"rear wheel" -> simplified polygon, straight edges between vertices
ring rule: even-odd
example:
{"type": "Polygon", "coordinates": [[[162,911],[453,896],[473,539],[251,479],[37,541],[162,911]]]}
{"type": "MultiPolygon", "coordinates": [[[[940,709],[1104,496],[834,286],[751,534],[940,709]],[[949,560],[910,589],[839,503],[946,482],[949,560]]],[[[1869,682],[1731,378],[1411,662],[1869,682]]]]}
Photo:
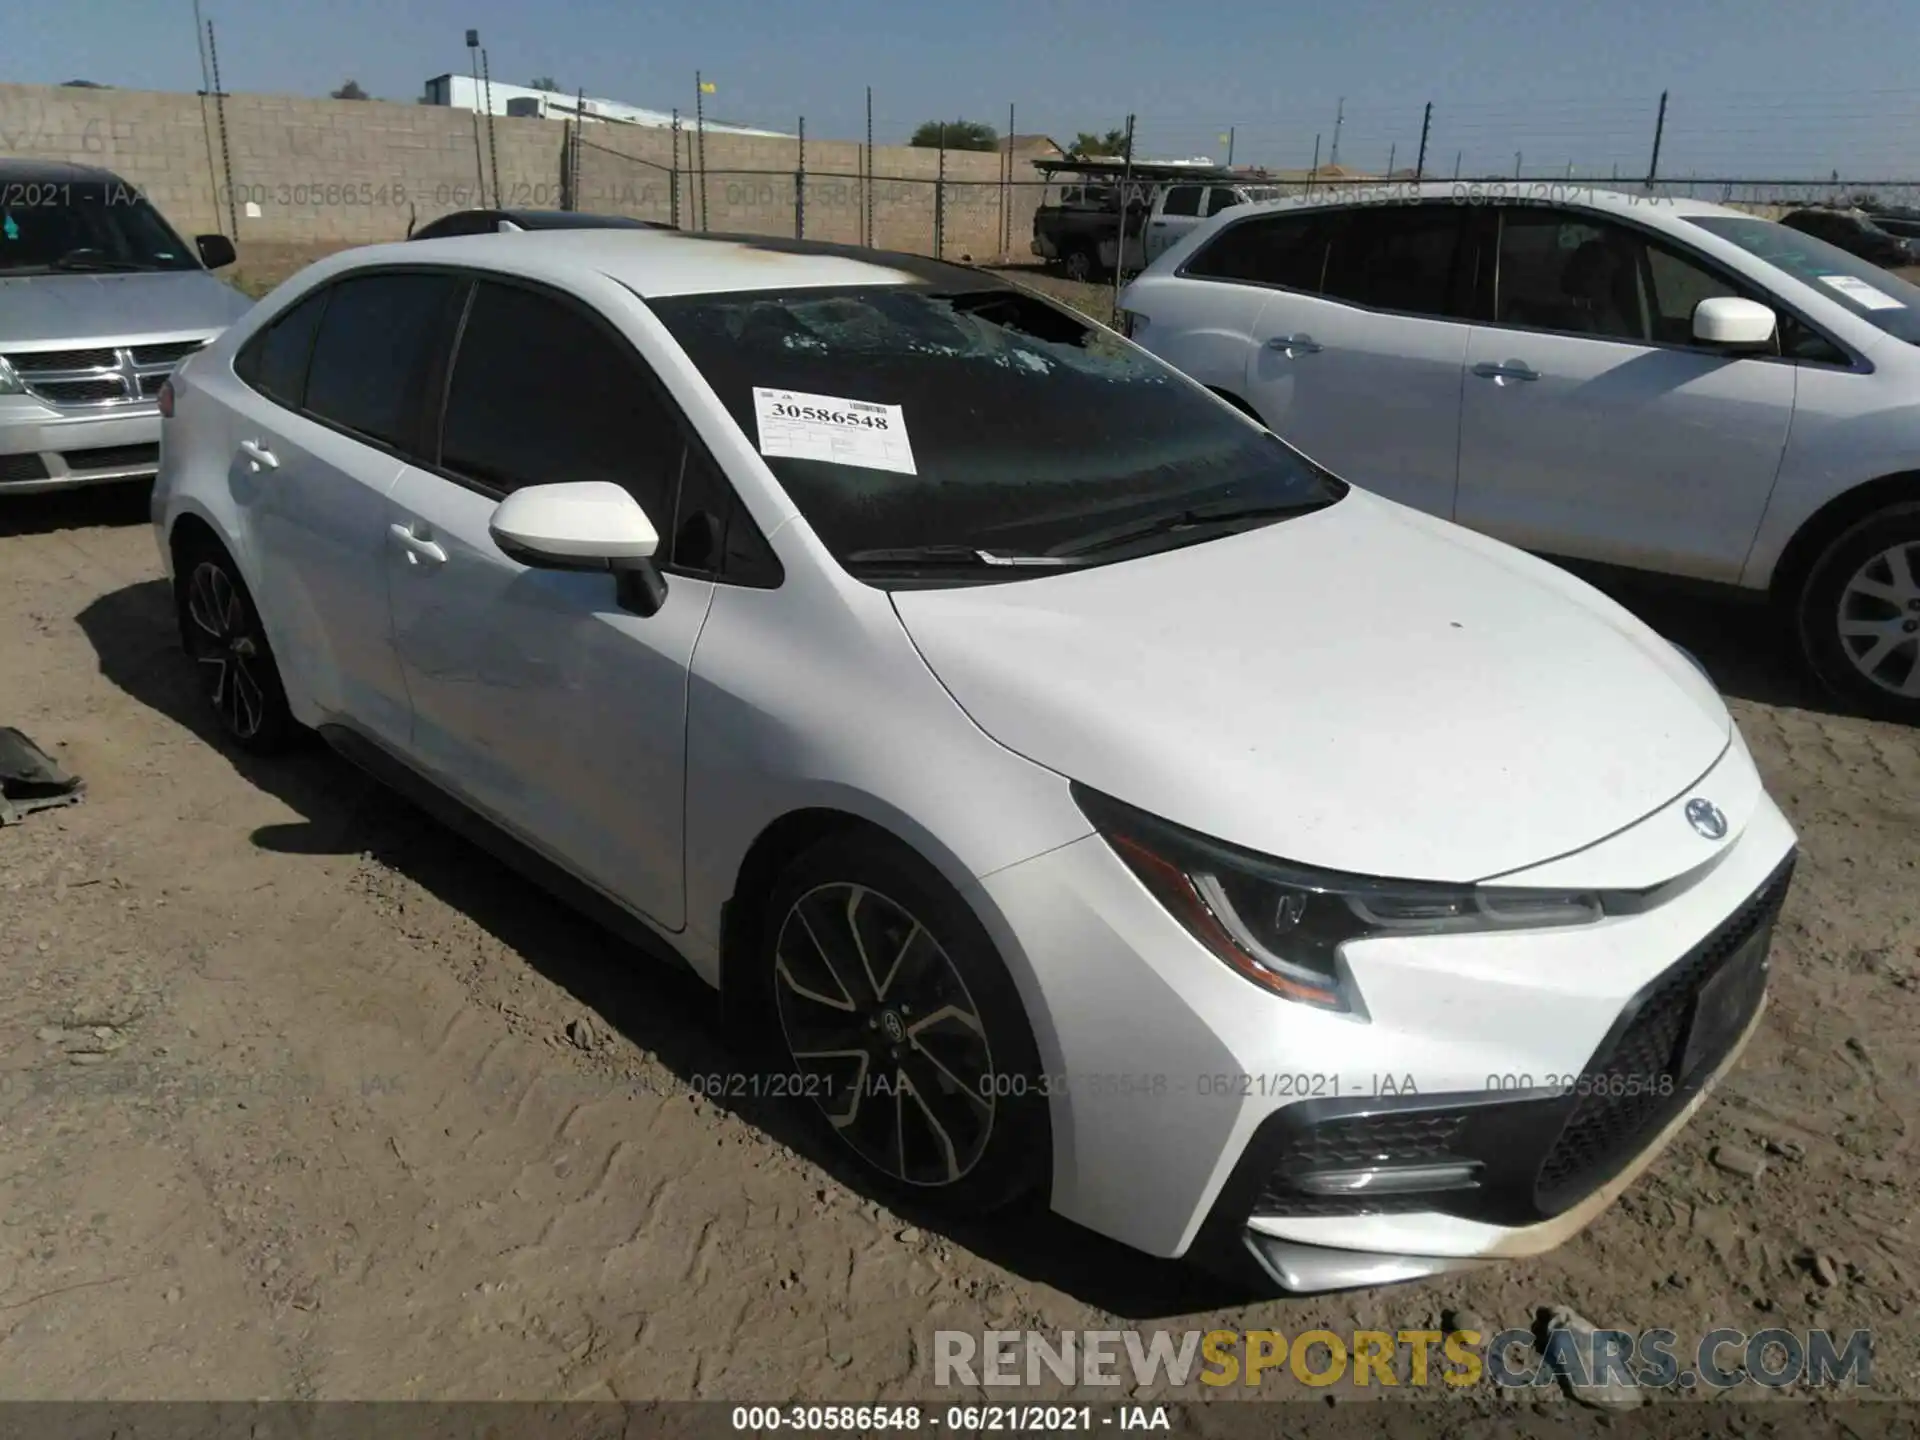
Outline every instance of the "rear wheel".
{"type": "Polygon", "coordinates": [[[176,605],[184,648],[195,663],[202,692],[220,728],[233,743],[255,753],[269,753],[286,747],[298,732],[258,613],[234,562],[222,547],[208,539],[185,546],[176,566],[176,605]]]}
{"type": "Polygon", "coordinates": [[[1096,258],[1091,249],[1083,245],[1076,245],[1065,253],[1062,261],[1066,278],[1079,283],[1089,283],[1095,278],[1096,258]]]}
{"type": "Polygon", "coordinates": [[[1920,723],[1920,504],[1901,504],[1879,511],[1852,526],[1828,545],[1811,568],[1796,606],[1800,647],[1811,670],[1831,690],[1871,712],[1892,719],[1920,723]]]}
{"type": "Polygon", "coordinates": [[[1041,1185],[1049,1164],[1048,1127],[1036,1048],[1017,992],[986,932],[964,902],[924,860],[886,837],[864,833],[829,837],[798,858],[777,881],[769,904],[759,968],[773,1043],[801,1099],[824,1129],[850,1150],[873,1181],[890,1191],[946,1210],[975,1212],[1009,1203],[1041,1185]]]}

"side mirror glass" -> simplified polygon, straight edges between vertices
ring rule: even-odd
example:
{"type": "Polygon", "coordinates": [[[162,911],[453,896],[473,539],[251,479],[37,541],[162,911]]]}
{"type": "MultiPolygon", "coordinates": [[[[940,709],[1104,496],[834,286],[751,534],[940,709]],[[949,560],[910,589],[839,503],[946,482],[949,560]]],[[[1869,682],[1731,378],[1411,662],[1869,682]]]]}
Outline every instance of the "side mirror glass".
{"type": "Polygon", "coordinates": [[[651,615],[664,603],[667,582],[652,559],[658,548],[658,534],[644,510],[624,488],[608,481],[532,485],[513,492],[497,506],[488,524],[491,537],[503,554],[534,569],[609,572],[615,574],[621,603],[638,614],[651,615]]]}
{"type": "Polygon", "coordinates": [[[204,266],[209,269],[218,269],[232,264],[236,259],[236,251],[232,241],[222,234],[203,234],[195,237],[196,248],[204,266]]]}
{"type": "Polygon", "coordinates": [[[1692,320],[1693,337],[1701,343],[1725,348],[1752,349],[1769,345],[1775,336],[1776,322],[1774,311],[1766,305],[1740,297],[1714,297],[1700,302],[1695,308],[1692,320]]]}

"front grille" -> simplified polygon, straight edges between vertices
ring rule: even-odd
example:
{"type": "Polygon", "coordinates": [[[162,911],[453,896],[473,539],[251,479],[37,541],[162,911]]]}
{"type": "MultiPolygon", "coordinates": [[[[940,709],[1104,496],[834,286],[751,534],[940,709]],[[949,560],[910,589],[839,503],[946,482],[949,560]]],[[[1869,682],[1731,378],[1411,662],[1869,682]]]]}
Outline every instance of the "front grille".
{"type": "Polygon", "coordinates": [[[55,403],[87,403],[127,399],[127,390],[119,378],[50,381],[42,380],[33,382],[28,388],[32,394],[55,403]]]}
{"type": "Polygon", "coordinates": [[[48,471],[38,454],[17,454],[13,455],[0,455],[0,483],[32,481],[48,478],[48,471]]]}
{"type": "Polygon", "coordinates": [[[127,469],[145,466],[158,466],[159,446],[156,442],[97,448],[72,452],[63,452],[62,457],[70,469],[77,471],[127,469]]]}
{"type": "Polygon", "coordinates": [[[96,368],[112,368],[118,363],[116,352],[111,349],[76,349],[27,352],[9,354],[5,357],[14,370],[24,376],[43,371],[59,371],[96,368]]]}
{"type": "Polygon", "coordinates": [[[156,396],[169,378],[167,374],[146,375],[141,378],[141,392],[144,397],[151,398],[156,396]]]}
{"type": "MultiPolygon", "coordinates": [[[[1704,984],[1756,934],[1773,923],[1791,881],[1791,865],[1785,866],[1717,931],[1665,974],[1645,996],[1612,1045],[1601,1050],[1583,1072],[1580,1093],[1557,1140],[1542,1163],[1536,1179],[1536,1201],[1550,1214],[1609,1177],[1623,1159],[1638,1151],[1674,1110],[1673,1099],[1689,1076],[1682,1073],[1683,1056],[1696,1001],[1704,984]]],[[[1742,961],[1758,968],[1765,961],[1764,947],[1742,961]]],[[[1709,1068],[1720,1056],[1701,1056],[1697,1067],[1709,1068]]]]}
{"type": "Polygon", "coordinates": [[[203,347],[206,342],[200,339],[134,347],[132,353],[136,363],[142,365],[165,363],[175,363],[203,347]]]}

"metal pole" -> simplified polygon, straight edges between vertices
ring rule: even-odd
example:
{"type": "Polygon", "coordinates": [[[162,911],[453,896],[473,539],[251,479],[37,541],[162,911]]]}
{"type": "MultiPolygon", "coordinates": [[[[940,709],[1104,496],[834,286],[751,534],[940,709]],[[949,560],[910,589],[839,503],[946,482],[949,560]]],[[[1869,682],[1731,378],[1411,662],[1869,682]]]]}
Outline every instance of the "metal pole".
{"type": "Polygon", "coordinates": [[[576,93],[576,106],[573,132],[574,140],[570,187],[572,205],[575,210],[579,210],[579,182],[582,145],[584,133],[584,88],[579,88],[576,93]]]}
{"type": "Polygon", "coordinates": [[[1337,104],[1336,123],[1334,128],[1329,159],[1329,165],[1338,165],[1338,148],[1344,113],[1344,97],[1340,97],[1337,104]]]}
{"type": "MultiPolygon", "coordinates": [[[[1134,148],[1135,116],[1129,112],[1126,122],[1123,170],[1120,203],[1119,237],[1112,277],[1112,296],[1109,319],[1118,319],[1118,302],[1126,259],[1127,224],[1131,182],[1131,170],[1134,148]]],[[[1142,235],[1144,248],[1144,228],[1142,235]]]]}
{"type": "Polygon", "coordinates": [[[501,206],[501,194],[493,113],[491,101],[490,72],[487,52],[483,47],[480,52],[481,69],[486,109],[486,128],[491,176],[495,207],[501,206]]]}
{"type": "Polygon", "coordinates": [[[873,118],[871,85],[866,90],[866,116],[865,173],[863,181],[865,244],[870,247],[875,245],[875,237],[873,219],[873,118]]]}
{"type": "Polygon", "coordinates": [[[1322,136],[1316,133],[1313,164],[1308,177],[1306,194],[1311,194],[1317,177],[1322,136]]]}
{"type": "Polygon", "coordinates": [[[676,230],[681,227],[680,178],[680,141],[681,133],[680,114],[676,106],[672,111],[671,126],[672,160],[669,175],[670,222],[676,230]]]}
{"type": "Polygon", "coordinates": [[[946,148],[945,143],[945,123],[941,121],[939,129],[938,163],[934,204],[934,258],[938,259],[943,257],[946,148]]]}
{"type": "Polygon", "coordinates": [[[800,116],[798,124],[798,157],[796,174],[795,229],[795,239],[805,239],[805,195],[806,173],[805,145],[806,141],[804,116],[800,116]]]}
{"type": "Polygon", "coordinates": [[[1387,178],[1391,179],[1394,167],[1394,163],[1397,156],[1397,141],[1390,144],[1389,162],[1387,168],[1387,178]]]}
{"type": "Polygon", "coordinates": [[[1659,158],[1664,129],[1664,122],[1668,100],[1668,91],[1663,91],[1660,98],[1656,122],[1656,128],[1646,184],[1650,190],[1657,179],[1659,158]]]}
{"type": "Polygon", "coordinates": [[[1424,178],[1424,164],[1428,143],[1433,107],[1432,102],[1428,102],[1425,107],[1415,176],[1416,184],[1424,178]]]}
{"type": "Polygon", "coordinates": [[[199,0],[193,0],[193,9],[196,32],[196,47],[202,72],[203,86],[203,94],[210,91],[212,87],[199,0]]]}
{"type": "Polygon", "coordinates": [[[1514,176],[1516,180],[1520,177],[1522,165],[1522,152],[1517,150],[1515,156],[1515,167],[1514,176]]]}
{"type": "Polygon", "coordinates": [[[213,83],[216,112],[218,120],[223,171],[227,195],[227,208],[231,237],[238,239],[237,211],[235,203],[229,139],[224,107],[225,93],[221,85],[213,21],[206,21],[208,52],[213,83]]]}
{"type": "Polygon", "coordinates": [[[487,201],[483,146],[481,135],[479,110],[480,82],[478,66],[478,31],[468,30],[466,34],[470,57],[470,72],[475,94],[475,104],[471,111],[475,149],[476,169],[477,207],[485,208],[487,201]]]}
{"type": "Polygon", "coordinates": [[[1233,162],[1237,127],[1230,125],[1226,161],[1227,166],[1231,169],[1233,162]]]}
{"type": "Polygon", "coordinates": [[[1014,168],[1015,107],[1010,103],[1008,124],[1004,149],[1003,177],[1000,192],[1000,253],[1004,258],[1010,254],[1011,190],[1014,168]]]}
{"type": "Polygon", "coordinates": [[[704,232],[707,227],[707,182],[704,151],[704,129],[703,84],[701,72],[696,70],[696,134],[697,158],[695,162],[698,177],[697,227],[704,232]]]}
{"type": "Polygon", "coordinates": [[[1456,151],[1456,161],[1453,173],[1453,177],[1456,182],[1459,178],[1463,155],[1463,151],[1456,151]]]}

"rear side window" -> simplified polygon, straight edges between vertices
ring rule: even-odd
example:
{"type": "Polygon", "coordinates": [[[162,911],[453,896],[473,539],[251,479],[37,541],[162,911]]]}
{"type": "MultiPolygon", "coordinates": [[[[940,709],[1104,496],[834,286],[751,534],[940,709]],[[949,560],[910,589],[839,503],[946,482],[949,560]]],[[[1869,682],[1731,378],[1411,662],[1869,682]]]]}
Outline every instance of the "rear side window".
{"type": "Polygon", "coordinates": [[[667,526],[683,445],[679,424],[643,364],[627,344],[571,304],[530,289],[483,281],[476,291],[454,361],[441,440],[441,465],[500,493],[543,482],[609,481],[627,487],[658,528],[667,526]]]}
{"type": "Polygon", "coordinates": [[[328,300],[325,289],[301,301],[248,342],[235,360],[235,370],[242,380],[269,398],[293,410],[303,406],[308,366],[321,316],[328,300]]]}
{"type": "Polygon", "coordinates": [[[397,451],[419,452],[423,392],[431,362],[442,349],[466,281],[448,274],[392,273],[350,278],[333,286],[313,349],[304,407],[311,414],[397,451]]]}
{"type": "Polygon", "coordinates": [[[1232,189],[1216,188],[1209,190],[1206,214],[1212,216],[1242,203],[1241,197],[1232,189]]]}
{"type": "Polygon", "coordinates": [[[1467,208],[1450,205],[1407,206],[1386,204],[1346,210],[1342,223],[1331,239],[1323,289],[1326,297],[1368,307],[1431,317],[1470,318],[1471,268],[1463,234],[1467,208]]]}
{"type": "Polygon", "coordinates": [[[1325,257],[1328,217],[1323,211],[1253,218],[1226,227],[1187,264],[1184,273],[1192,277],[1245,282],[1316,293],[1320,290],[1325,257]]]}

